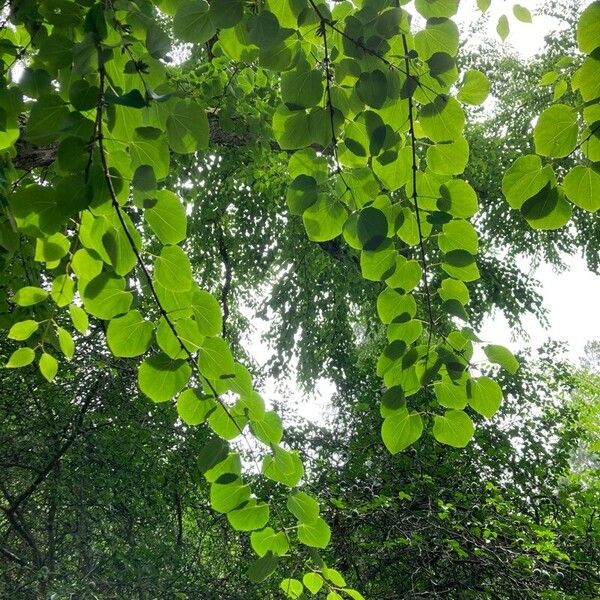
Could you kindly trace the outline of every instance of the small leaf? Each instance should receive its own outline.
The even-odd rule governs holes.
[[[423,425],[422,420],[419,414],[415,412],[410,412],[405,408],[400,408],[397,412],[385,418],[382,426],[381,433],[383,441],[386,447],[391,454],[397,454],[419,439],[423,430]]]
[[[520,21],[526,23],[532,23],[532,16],[530,11],[525,7],[516,3],[513,7],[513,12],[516,18]]]
[[[41,356],[39,360],[39,369],[41,373],[45,378],[48,382],[52,382],[56,375],[58,370],[58,363],[56,359],[51,355],[45,352]]]
[[[326,548],[329,543],[331,536],[331,532],[329,526],[321,517],[317,517],[315,520],[307,523],[301,521],[297,531],[299,541],[306,546],[320,548]]]
[[[153,327],[152,323],[143,319],[142,315],[138,311],[134,310],[122,316],[114,318],[109,322],[106,335],[108,345],[112,353],[118,357],[134,357],[143,354],[148,348],[152,339]]]
[[[254,583],[260,583],[265,580],[271,575],[273,574],[277,567],[278,561],[278,557],[269,551],[262,557],[252,562],[247,569],[247,577]]]
[[[89,325],[87,313],[80,307],[71,303],[69,306],[69,311],[71,319],[76,330],[80,333],[84,334],[87,330]]]
[[[321,589],[323,585],[323,579],[321,575],[317,573],[306,573],[303,577],[303,583],[306,588],[312,593],[310,594],[316,595]]]
[[[68,360],[70,360],[73,358],[75,351],[75,345],[72,337],[70,333],[65,329],[61,327],[58,327],[57,332],[59,344],[60,349]]]
[[[496,30],[502,41],[505,41],[509,34],[510,30],[509,23],[508,19],[506,15],[501,15],[498,20]]]
[[[498,345],[487,345],[484,349],[485,354],[490,361],[491,362],[499,365],[511,374],[515,374],[520,366],[518,361],[512,353],[505,347]]]
[[[30,286],[25,286],[17,291],[14,296],[14,302],[21,306],[32,306],[45,300],[48,296],[48,292],[38,287]]]
[[[299,491],[288,497],[287,504],[288,510],[301,522],[311,522],[317,519],[319,515],[319,504],[315,499],[304,492]]]
[[[173,360],[163,353],[158,353],[144,360],[141,364],[138,370],[138,383],[141,391],[155,402],[164,402],[169,400],[175,396],[187,383],[191,375],[191,366],[184,360]]]
[[[443,416],[437,415],[434,416],[434,422],[433,433],[435,438],[441,443],[455,447],[462,448],[466,446],[473,436],[474,432],[474,427],[472,422],[468,415],[462,410],[448,410]]]
[[[270,526],[262,530],[251,534],[251,545],[255,552],[260,556],[264,556],[267,552],[271,552],[277,556],[281,556],[287,553],[289,549],[289,546],[285,532],[280,532],[276,533]]]
[[[13,340],[22,341],[28,339],[39,327],[39,323],[34,320],[25,320],[14,324],[9,331],[8,338]]]
[[[304,589],[303,583],[296,579],[291,578],[287,578],[282,580],[280,584],[280,588],[288,598],[297,599],[301,597],[303,593]]]
[[[302,462],[296,453],[288,451],[278,446],[273,449],[273,455],[268,455],[263,459],[262,468],[263,474],[274,481],[282,483],[290,488],[294,487],[298,484],[304,473]]]
[[[5,366],[8,368],[18,368],[26,366],[32,363],[35,357],[35,353],[32,348],[24,347],[25,348],[20,348],[13,352]]]

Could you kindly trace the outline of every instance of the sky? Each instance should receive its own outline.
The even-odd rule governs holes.
[[[540,282],[539,291],[543,299],[549,325],[546,330],[533,315],[525,315],[523,323],[529,339],[516,335],[502,314],[492,314],[486,319],[479,333],[480,338],[486,342],[505,345],[516,352],[530,348],[538,348],[549,339],[565,342],[567,357],[576,365],[583,354],[584,344],[593,339],[600,339],[600,277],[590,272],[581,256],[564,256],[566,268],[559,273],[546,263],[530,273]],[[505,14],[509,17],[510,33],[506,43],[510,45],[523,57],[531,57],[543,48],[545,35],[557,27],[558,21],[552,17],[536,14],[536,10],[543,2],[522,0],[522,4],[534,14],[533,23],[529,24],[519,22],[512,13],[513,2],[493,0],[489,13],[489,19],[482,29],[481,34],[496,37],[496,24],[499,16]],[[297,415],[321,425],[331,411],[330,399],[335,390],[330,381],[324,380],[319,381],[311,393],[303,394],[291,379],[285,386],[290,392],[285,404],[291,403]],[[248,337],[247,348],[259,363],[264,363],[270,355],[269,348],[259,339],[269,324],[253,320],[256,330]],[[472,9],[476,0],[463,0],[457,21],[467,26],[476,14]],[[266,401],[278,398],[277,382],[272,380],[267,382],[263,391]]]

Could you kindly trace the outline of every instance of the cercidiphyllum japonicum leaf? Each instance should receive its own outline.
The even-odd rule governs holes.
[[[487,357],[491,362],[499,365],[507,371],[512,374],[516,373],[520,365],[518,361],[508,349],[499,345],[488,345],[484,347],[484,351]]]
[[[464,448],[469,442],[474,434],[474,427],[472,422],[468,415],[462,410],[448,410],[442,415],[434,415],[433,435],[439,442],[448,445],[459,448]]]
[[[593,213],[597,211],[600,207],[600,173],[592,166],[587,166],[577,165],[570,170],[565,177],[562,183],[563,189],[568,199],[574,204],[583,209]]]
[[[172,359],[163,353],[158,353],[144,360],[141,364],[138,371],[138,385],[143,393],[155,402],[165,402],[171,399],[180,391],[185,387],[191,375],[191,366],[184,360],[176,360]]]
[[[596,1],[590,4],[582,13],[578,21],[576,34],[578,47],[580,51],[587,54],[591,54],[594,50],[600,46],[600,3]]]
[[[536,152],[541,155],[555,158],[564,157],[571,153],[576,147],[578,134],[577,113],[573,108],[564,104],[555,104],[543,111],[538,120],[534,129],[534,139]]]
[[[490,91],[490,84],[489,80],[485,74],[476,70],[468,70],[465,74],[457,96],[458,100],[464,103],[476,105],[482,104],[488,96]]]
[[[381,431],[383,442],[390,453],[395,454],[403,450],[420,438],[423,431],[423,425],[422,420],[419,414],[415,412],[411,412],[405,408],[401,408],[396,412],[386,417],[383,422]]]

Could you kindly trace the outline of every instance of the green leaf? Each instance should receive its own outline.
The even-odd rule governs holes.
[[[568,172],[563,181],[563,188],[565,193],[569,200],[579,207],[592,213],[596,212],[600,207],[600,174],[591,167],[579,165],[577,165]]]
[[[500,387],[493,379],[484,376],[470,381],[467,388],[469,392],[468,404],[477,412],[488,419],[493,417],[499,408],[501,404],[503,397],[502,391]]]
[[[273,131],[277,142],[282,149],[291,150],[308,147],[312,142],[312,138],[310,134],[309,117],[305,111],[290,111],[286,106],[282,104],[276,110],[273,116]]]
[[[468,162],[469,156],[469,146],[465,138],[461,136],[453,142],[440,143],[428,147],[426,155],[427,161],[427,165],[432,172],[443,175],[458,175],[463,172]]]
[[[306,67],[285,72],[281,78],[281,93],[282,101],[292,110],[314,107],[318,105],[323,97],[324,85],[323,86],[324,74],[321,70],[309,69],[307,65]]]
[[[61,258],[67,254],[71,245],[68,239],[61,233],[55,233],[45,238],[37,238],[35,246],[35,260],[38,262],[53,263],[58,264]],[[48,267],[52,268],[49,263]]]
[[[525,23],[532,23],[532,19],[531,12],[525,7],[516,3],[513,7],[513,13],[518,20]]]
[[[197,425],[205,421],[208,415],[214,408],[216,404],[212,398],[199,398],[195,391],[191,389],[185,389],[179,396],[177,400],[177,409],[179,416],[184,423],[191,426]]]
[[[346,209],[342,203],[330,197],[319,197],[315,203],[304,211],[303,216],[303,220],[306,231],[310,240],[318,242],[327,241],[333,239],[341,234],[347,217]]]
[[[451,17],[455,15],[458,9],[459,4],[459,0],[415,0],[415,9],[425,18],[438,17]]]
[[[397,412],[385,418],[381,430],[382,439],[386,447],[391,454],[396,454],[405,449],[421,437],[423,430],[423,425],[422,420],[419,414],[415,412],[410,412],[405,408],[400,408]]]
[[[48,292],[38,287],[32,286],[26,286],[19,289],[14,295],[13,300],[18,306],[31,306],[39,303],[45,300],[48,296]]]
[[[61,350],[67,359],[70,360],[73,358],[75,351],[75,345],[72,337],[70,333],[65,329],[61,327],[58,327],[57,332],[58,336],[59,346]]]
[[[35,353],[33,349],[26,347],[20,348],[13,352],[5,366],[8,368],[18,368],[26,366],[32,363],[35,357]]]
[[[166,123],[169,146],[176,152],[182,154],[190,153],[208,148],[208,139],[209,126],[207,117],[203,108],[193,100],[187,99],[177,101],[172,109],[167,119]]]
[[[247,422],[246,416],[234,406],[234,407],[227,406],[219,402],[208,417],[208,424],[215,433],[226,440],[231,440],[242,434],[242,432]]]
[[[468,415],[462,410],[447,410],[443,416],[437,415],[434,416],[433,434],[438,442],[458,448],[464,448],[472,438],[474,434],[474,427],[472,422]]]
[[[76,330],[80,333],[84,334],[87,330],[89,326],[87,313],[80,307],[73,304],[69,304],[69,311],[71,320]]]
[[[283,428],[281,420],[278,414],[273,411],[266,411],[262,419],[255,420],[251,420],[250,427],[253,435],[262,442],[270,446],[279,444],[282,438],[283,432]]]
[[[278,557],[269,552],[262,557],[252,562],[247,569],[247,577],[254,583],[260,583],[265,580],[275,572],[278,562]]]
[[[364,278],[373,281],[379,281],[387,277],[393,272],[395,265],[395,261],[397,254],[392,240],[387,239],[379,249],[371,251],[363,250],[360,256],[360,265],[362,274]]]
[[[308,522],[301,522],[297,530],[298,538],[301,543],[309,547],[326,548],[329,543],[331,536],[331,532],[329,526],[321,517],[317,517],[314,521]]]
[[[210,17],[215,26],[220,29],[233,27],[243,18],[244,8],[242,0],[211,0],[209,12],[210,12]]]
[[[499,365],[511,374],[515,374],[520,366],[518,361],[509,349],[499,345],[488,345],[484,347],[484,351],[489,361]]]
[[[405,294],[401,294],[394,290],[387,288],[379,294],[377,301],[377,312],[381,321],[386,324],[400,318],[405,321],[415,316],[416,312],[416,304],[414,299],[411,295]]]
[[[462,305],[468,304],[470,297],[468,289],[462,281],[447,278],[443,280],[439,290],[440,297],[445,301],[452,300],[458,300]]]
[[[497,22],[496,30],[500,38],[505,41],[509,34],[510,30],[509,23],[508,19],[506,15],[501,15]]]
[[[532,197],[553,180],[554,175],[551,167],[548,166],[542,169],[542,165],[540,157],[536,155],[526,155],[518,158],[506,172],[502,181],[502,191],[509,204],[512,208],[519,209],[525,201]]]
[[[227,513],[243,506],[250,500],[250,487],[244,484],[240,477],[235,477],[231,482],[229,477],[224,478],[228,483],[219,483],[219,480],[211,484],[210,491],[210,497],[211,507],[216,511],[222,513]]]
[[[427,20],[426,27],[415,34],[414,39],[415,48],[418,53],[420,59],[424,61],[428,59],[436,53],[443,52],[452,56],[455,56],[458,50],[459,42],[459,33],[457,25],[450,19],[444,18],[431,18]]]
[[[577,25],[577,43],[580,51],[586,54],[590,54],[600,46],[600,2],[596,1],[590,4],[580,15]]]
[[[270,526],[262,530],[251,534],[251,544],[253,549],[259,556],[263,556],[269,552],[270,552],[277,556],[281,556],[287,553],[289,549],[289,546],[285,532],[280,532],[276,533]]]
[[[360,211],[357,219],[356,230],[358,237],[363,249],[368,250],[376,250],[387,237],[388,231],[388,222],[385,214],[377,208],[371,207],[367,207]]]
[[[214,337],[212,338],[206,338],[198,352],[198,365],[202,374],[209,379],[217,379],[234,373],[234,361],[228,344],[224,339]]]
[[[303,593],[304,587],[302,583],[296,579],[289,578],[283,579],[280,583],[280,588],[288,598],[297,599],[301,597]]]
[[[187,230],[187,219],[184,207],[177,195],[168,190],[160,190],[152,193],[152,199],[144,201],[146,206],[144,213],[144,217],[160,241],[164,244],[168,244],[175,245],[185,239]]]
[[[455,217],[464,218],[468,218],[474,215],[478,209],[478,201],[476,192],[468,183],[460,179],[451,179],[440,187],[440,193],[441,197],[437,203],[439,208],[446,210]]]
[[[184,360],[173,360],[163,353],[158,353],[144,360],[141,364],[138,370],[138,385],[143,393],[155,402],[164,402],[169,400],[185,387],[191,375],[191,366]]]
[[[154,277],[156,282],[168,289],[172,289],[181,292],[188,290],[192,287],[192,271],[190,262],[188,257],[182,249],[178,246],[167,246],[162,249],[160,256],[155,261]]]
[[[14,324],[10,329],[8,334],[8,338],[19,341],[23,341],[27,339],[34,333],[38,330],[39,326],[38,322],[34,320],[25,320]]]
[[[434,102],[427,104],[420,109],[419,121],[424,132],[433,142],[451,142],[457,139],[461,136],[464,126],[465,119],[463,111],[458,101],[453,98],[442,96],[438,96]]]
[[[399,255],[396,259],[396,267],[392,275],[385,280],[386,285],[402,293],[409,293],[418,285],[422,277],[422,270],[420,264],[414,260],[407,260]]]
[[[320,510],[318,502],[311,496],[302,491],[298,491],[288,497],[287,504],[288,509],[300,522],[312,522],[318,518]]]
[[[43,352],[39,360],[39,369],[41,373],[48,382],[52,382],[56,376],[58,369],[58,363],[56,359],[51,355],[45,352]]]
[[[469,282],[477,280],[480,276],[478,268],[475,262],[475,258],[472,254],[465,250],[460,249],[456,249],[444,255],[442,265],[442,269],[451,276],[462,281]]]
[[[472,224],[464,220],[454,220],[443,225],[441,234],[438,238],[438,247],[446,254],[450,253],[455,250],[464,250],[474,256],[478,250],[478,236]]]
[[[63,274],[56,277],[52,284],[50,295],[54,302],[60,307],[66,306],[72,302],[74,295],[75,287],[75,283],[73,279],[67,275]]]
[[[457,96],[458,100],[464,103],[476,105],[480,105],[485,101],[489,94],[490,88],[490,82],[486,75],[479,71],[475,70],[468,70],[464,76],[463,81]]]
[[[197,464],[200,471],[206,475],[210,470],[218,466],[228,458],[229,452],[229,445],[223,440],[219,438],[212,438],[205,444],[198,454],[197,459]]]
[[[268,455],[264,457],[262,465],[262,473],[271,480],[279,482],[291,488],[295,487],[298,484],[304,473],[304,469],[300,457],[294,452],[290,452],[279,446],[273,447],[273,455]]]
[[[125,291],[126,279],[104,272],[87,282],[80,282],[80,286],[85,286],[80,291],[86,311],[92,315],[105,320],[109,320],[118,315],[126,313],[129,310],[133,297],[131,293]]]
[[[545,187],[522,205],[521,213],[533,229],[551,230],[560,228],[566,224],[571,216],[572,210],[571,206],[563,197],[562,193],[549,182]]]
[[[446,408],[457,409],[464,409],[468,402],[467,393],[464,385],[454,383],[450,381],[443,381],[441,382],[436,382],[434,388],[436,397],[440,405]]]
[[[577,113],[572,107],[562,104],[556,104],[551,106],[542,112],[534,129],[534,137],[536,152],[541,155],[557,158],[569,155],[575,148],[577,144],[578,129],[577,120]]]
[[[323,576],[335,586],[340,587],[346,587],[346,582],[344,578],[340,572],[335,569],[324,566],[322,569]]]
[[[45,145],[57,139],[64,120],[68,117],[69,113],[64,101],[56,94],[48,94],[38,99],[33,103],[29,117],[27,121],[26,134],[27,140],[36,145],[41,146]]]
[[[317,573],[306,573],[303,577],[303,583],[306,588],[314,595],[318,594],[321,589],[323,585],[323,579],[321,575]]]
[[[361,72],[356,86],[356,92],[359,98],[367,105],[374,108],[382,108],[387,98],[388,90],[388,83],[385,73],[378,69],[370,72],[365,71]]]
[[[269,517],[269,506],[264,503],[258,503],[252,498],[244,507],[227,513],[227,519],[235,531],[254,531],[263,528],[268,521]]]
[[[148,348],[151,342],[154,326],[148,321],[144,320],[141,314],[136,310],[129,312],[123,316],[112,319],[109,323],[106,336],[108,345],[111,351],[115,356],[122,357],[134,357],[143,354]]]
[[[600,77],[598,77],[600,70],[600,58],[595,54],[589,56],[584,60],[582,65],[575,73],[572,79],[572,86],[574,90],[578,90],[583,98],[584,102],[591,102],[596,100],[600,95]]]
[[[181,4],[177,10],[173,22],[173,30],[174,34],[180,41],[196,43],[200,44],[208,41],[215,35],[216,31],[215,27],[212,22],[210,16],[208,3],[204,0],[190,0]]]
[[[219,304],[212,294],[198,288],[195,288],[192,294],[192,308],[195,320],[199,331],[202,335],[210,337],[216,336],[220,334],[222,329],[222,320],[221,309]]]

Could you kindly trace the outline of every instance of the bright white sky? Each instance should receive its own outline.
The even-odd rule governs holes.
[[[575,364],[583,354],[583,347],[587,341],[600,338],[600,277],[587,270],[584,260],[580,257],[565,257],[566,271],[555,273],[550,265],[543,265],[532,273],[542,286],[540,291],[548,317],[549,329],[544,329],[532,315],[525,315],[524,327],[529,335],[529,339],[520,338],[513,332],[503,316],[499,314],[489,316],[480,332],[480,336],[485,342],[505,345],[515,351],[531,348],[535,350],[549,339],[566,342],[568,356]],[[539,0],[533,1],[521,0],[521,4],[529,8],[534,15],[534,22],[530,24],[521,23],[512,14],[513,2],[493,0],[489,20],[481,34],[497,37],[495,29],[498,18],[501,14],[507,14],[510,24],[510,33],[507,43],[524,57],[531,57],[543,48],[544,36],[557,27],[558,22],[551,17],[535,14],[536,8],[542,4]],[[299,416],[320,424],[326,422],[334,387],[326,380],[322,380],[310,394],[304,396],[291,379],[283,384],[288,391],[285,401],[286,406],[292,405]],[[269,349],[260,340],[261,333],[267,329],[267,323],[253,321],[256,329],[249,337],[247,347],[258,362],[265,362],[270,354]],[[463,0],[458,20],[466,25],[477,15],[472,8],[476,3]],[[280,397],[282,382],[269,381],[263,391],[266,400],[272,400]]]

